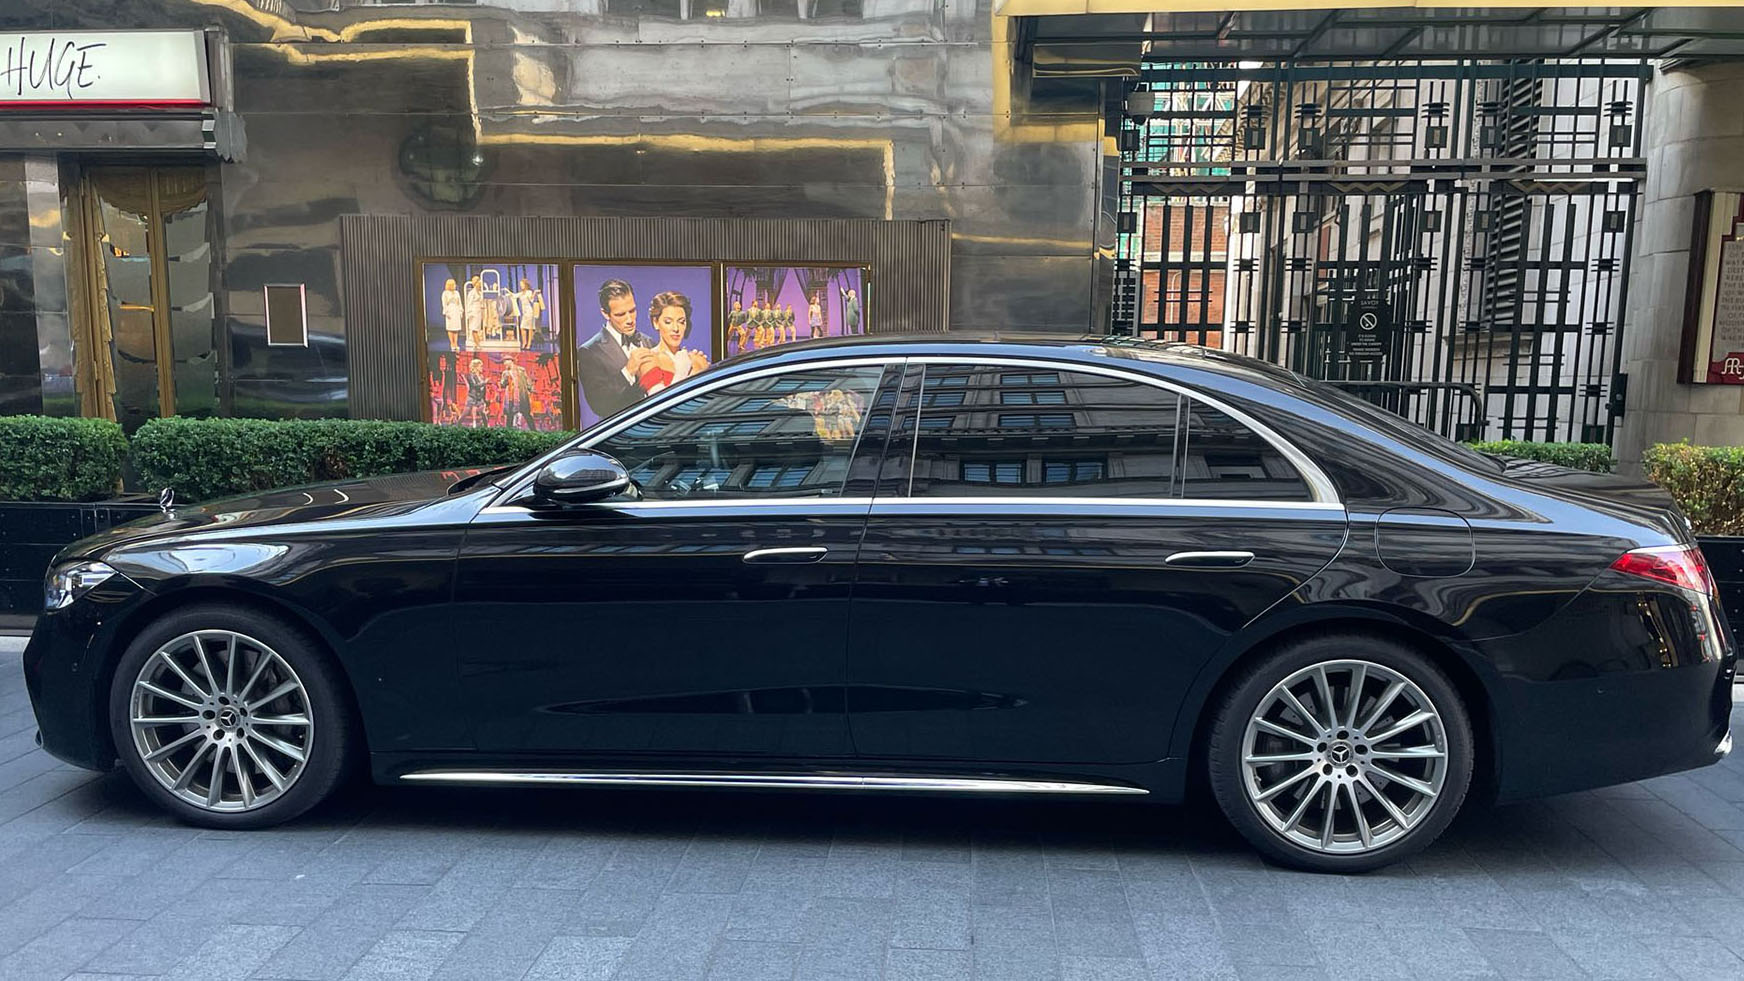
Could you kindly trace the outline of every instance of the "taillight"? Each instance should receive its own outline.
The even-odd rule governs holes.
[[[1611,569],[1622,573],[1643,577],[1694,591],[1704,596],[1714,595],[1714,584],[1704,558],[1695,545],[1675,545],[1634,549],[1625,553],[1612,563]]]

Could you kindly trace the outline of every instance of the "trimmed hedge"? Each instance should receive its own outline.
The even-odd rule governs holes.
[[[1646,476],[1669,492],[1689,519],[1697,535],[1744,536],[1744,447],[1695,446],[1685,442],[1652,445],[1643,453],[1643,466]]]
[[[1534,442],[1514,440],[1472,442],[1467,445],[1480,452],[1550,463],[1570,468],[1603,473],[1613,472],[1616,462],[1610,448],[1604,444],[1571,442]]]
[[[112,497],[119,493],[128,446],[121,426],[110,420],[32,416],[0,416],[0,500],[43,501],[89,501]]]
[[[572,433],[442,427],[425,423],[349,420],[267,420],[224,418],[203,419],[166,418],[146,422],[132,438],[133,457],[143,489],[154,490],[168,485],[186,502],[322,481],[405,472],[524,462],[571,438]]]

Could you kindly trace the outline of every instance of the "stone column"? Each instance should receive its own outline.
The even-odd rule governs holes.
[[[1660,72],[1651,83],[1641,115],[1646,131],[1647,174],[1639,213],[1623,343],[1622,370],[1629,376],[1626,408],[1614,444],[1624,471],[1637,474],[1643,449],[1651,444],[1687,438],[1701,445],[1744,444],[1744,386],[1680,385],[1676,380],[1686,292],[1695,194],[1704,189],[1744,189],[1744,64],[1730,63]]]

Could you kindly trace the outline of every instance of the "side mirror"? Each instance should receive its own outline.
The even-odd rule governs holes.
[[[602,501],[624,493],[632,487],[630,477],[620,462],[608,455],[587,450],[577,450],[554,459],[540,470],[533,481],[532,492],[535,499],[555,507],[570,507]]]

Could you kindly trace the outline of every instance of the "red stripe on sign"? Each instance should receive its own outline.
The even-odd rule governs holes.
[[[199,99],[130,100],[7,100],[0,96],[0,107],[7,108],[21,107],[26,108],[181,108],[204,107],[209,104]]]

